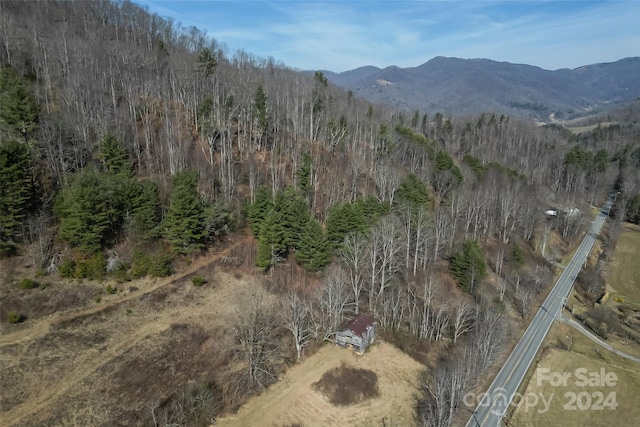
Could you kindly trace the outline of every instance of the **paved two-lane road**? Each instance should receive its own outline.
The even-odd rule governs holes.
[[[611,207],[613,201],[609,199],[604,205],[570,262],[566,267],[528,327],[486,393],[472,416],[467,423],[466,427],[496,427],[501,425],[501,421],[519,388],[521,383],[537,353],[555,318],[559,316],[563,305],[570,293],[575,280],[592,248]]]

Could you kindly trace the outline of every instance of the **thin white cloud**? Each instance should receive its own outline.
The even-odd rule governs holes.
[[[435,56],[480,57],[512,62],[527,63],[551,69],[576,66],[640,55],[640,34],[637,29],[640,13],[640,1],[537,2],[503,1],[401,1],[393,2],[371,1],[343,1],[197,2],[195,9],[190,2],[159,2],[151,0],[140,0],[149,5],[151,11],[172,16],[178,21],[203,28],[210,34],[233,49],[242,49],[258,56],[274,58],[296,68],[341,71],[365,65],[388,66],[417,66]]]

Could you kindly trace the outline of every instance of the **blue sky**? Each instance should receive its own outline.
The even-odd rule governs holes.
[[[133,0],[152,12],[164,17],[171,17],[185,27],[196,26],[226,46],[231,53],[239,48],[261,58],[271,57],[293,68],[312,70],[323,69],[339,72],[367,65],[374,65],[382,68],[391,65],[406,67],[417,66],[436,56],[468,58],[482,58],[535,65],[547,69],[570,68],[601,62],[609,62],[630,56],[640,56],[640,0],[599,1],[577,0],[553,1],[458,1],[454,0],[442,1],[337,1],[273,0],[269,1],[217,0],[201,1]]]

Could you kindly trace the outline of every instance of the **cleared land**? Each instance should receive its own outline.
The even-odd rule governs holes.
[[[247,244],[246,240],[238,240],[226,250],[200,257],[169,278],[139,280],[117,285],[120,291],[113,295],[103,292],[107,282],[52,282],[48,287],[24,290],[16,284],[22,273],[13,272],[0,283],[6,303],[22,304],[31,310],[26,322],[13,325],[3,322],[0,340],[0,416],[3,426],[77,425],[112,426],[127,420],[128,425],[153,425],[150,412],[187,385],[213,383],[222,387],[220,391],[230,406],[234,405],[235,391],[230,374],[238,369],[229,355],[235,341],[229,325],[237,320],[238,310],[258,285],[255,277],[241,275],[239,267],[230,273],[225,259]],[[278,382],[243,406],[236,415],[220,420],[220,425],[259,426],[302,424],[306,425],[380,425],[383,421],[397,425],[413,425],[415,392],[418,373],[425,367],[389,344],[378,343],[361,357],[348,350],[325,344],[318,352],[290,368]],[[374,393],[353,405],[335,406],[313,385],[329,370],[343,364],[374,372],[379,396]],[[49,311],[31,308],[29,301],[55,299],[57,294],[65,296]],[[194,286],[190,280],[196,274],[208,280],[203,286]]]
[[[552,329],[551,340],[557,343],[561,341],[565,346],[569,341],[571,350],[556,348],[549,348],[545,350],[526,388],[520,391],[523,396],[522,403],[515,411],[508,425],[531,427],[560,426],[580,426],[607,427],[613,425],[630,425],[631,420],[640,420],[640,408],[637,404],[637,396],[640,389],[640,364],[622,358],[600,348],[592,342],[567,326],[556,324]],[[578,368],[586,370],[577,374],[599,375],[603,372],[611,378],[615,375],[615,385],[609,385],[598,378],[598,383],[591,386],[581,386],[581,376],[575,376]],[[541,369],[547,369],[549,374],[553,372],[570,375],[564,384],[555,386],[541,375]],[[538,403],[527,408],[526,401],[535,402],[538,397]],[[549,402],[548,409],[542,401],[542,397]]]
[[[607,283],[612,289],[613,297],[617,293],[626,298],[626,302],[633,303],[640,310],[640,262],[638,261],[640,257],[640,226],[625,223],[621,233],[612,259],[607,268],[607,272],[606,277]]]
[[[603,128],[618,124],[617,122],[602,122],[600,123],[591,125],[583,126],[574,126],[568,125],[566,126],[572,133],[577,134],[589,132],[595,129],[599,126]]]
[[[151,407],[166,399],[170,393],[182,390],[186,384],[210,380],[210,373],[221,369],[214,364],[225,363],[219,357],[229,345],[230,337],[224,333],[224,326],[233,320],[238,301],[255,286],[254,282],[239,275],[230,275],[217,265],[228,252],[224,251],[199,258],[180,273],[164,279],[142,280],[120,285],[124,290],[114,295],[107,295],[97,304],[90,295],[88,300],[44,317],[33,317],[18,325],[3,325],[0,341],[0,418],[5,426],[72,425],[112,426],[124,420],[136,420],[134,425],[149,425]],[[41,293],[54,296],[56,292],[70,294],[74,287],[88,287],[99,294],[106,284],[53,283],[48,288],[25,291],[24,298]],[[194,286],[189,278],[196,272],[209,281],[200,287]],[[247,242],[239,241],[229,249]],[[8,285],[5,281],[2,285],[5,292]]]
[[[348,349],[342,349],[329,344],[320,349],[317,353],[288,370],[282,380],[272,386],[268,391],[254,398],[241,408],[235,416],[219,419],[218,425],[223,427],[244,426],[284,426],[297,424],[307,426],[359,426],[382,425],[383,420],[389,425],[414,425],[414,397],[416,390],[418,373],[425,367],[390,344],[378,342],[364,354],[360,356]],[[376,372],[380,396],[349,406],[334,406],[313,386],[326,372],[338,367],[343,363],[361,369]]]
[[[637,397],[640,390],[640,364],[620,357],[601,347],[566,324],[555,323],[552,328],[537,366],[532,366],[528,385],[519,391],[523,396],[523,403],[515,409],[509,425],[525,426],[596,426],[627,425],[640,418],[640,408],[637,404]],[[637,310],[640,300],[640,265],[637,253],[640,246],[640,227],[625,223],[613,256],[607,267],[606,279],[609,296],[603,306],[620,314],[618,307],[627,304],[627,316],[637,316],[637,311],[629,310],[630,306]],[[583,387],[577,383],[576,372],[580,367],[588,374],[602,372],[614,374],[617,380],[615,386],[604,385],[601,380],[597,385]],[[636,356],[640,354],[640,344],[611,335],[606,342],[624,352]],[[548,373],[555,372],[571,374],[564,385],[554,386],[548,381],[538,377],[539,369],[548,369]],[[539,399],[539,403],[527,409],[526,399],[535,402],[535,394]],[[542,397],[551,403],[546,412]],[[574,395],[582,400],[573,400]]]

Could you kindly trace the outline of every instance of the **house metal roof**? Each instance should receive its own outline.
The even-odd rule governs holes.
[[[349,330],[356,335],[362,338],[364,334],[369,327],[373,327],[375,321],[370,316],[363,314],[359,314],[356,318],[352,319],[341,327],[340,330]]]

